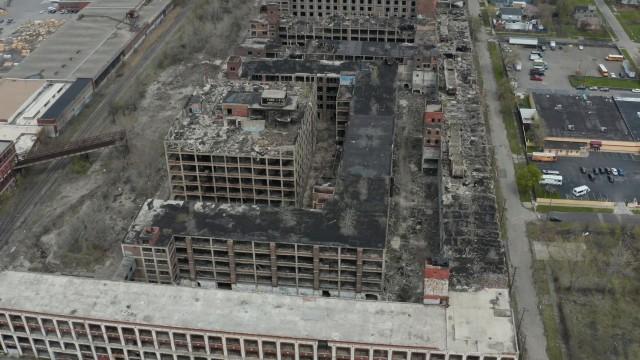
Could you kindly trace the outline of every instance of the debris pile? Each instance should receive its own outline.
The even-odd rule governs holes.
[[[442,99],[446,119],[444,125],[446,137],[443,142],[443,152],[441,190],[442,202],[441,215],[441,250],[444,256],[450,260],[452,276],[452,287],[460,289],[475,287],[499,287],[506,286],[506,269],[505,248],[500,236],[497,214],[492,158],[489,136],[482,116],[477,83],[476,72],[474,68],[468,22],[463,9],[451,9],[449,14],[441,14],[449,35],[439,47],[445,58],[451,59],[457,75],[455,93],[450,93]]]
[[[54,19],[45,20],[28,21],[16,29],[12,36],[3,41],[0,41],[0,50],[2,57],[0,60],[2,63],[2,68],[8,70],[17,64],[31,53],[37,46],[41,42],[57,30],[64,24],[64,20]]]

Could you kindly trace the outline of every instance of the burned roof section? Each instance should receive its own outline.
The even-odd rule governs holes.
[[[464,9],[454,9],[450,11],[461,16],[449,16],[448,28],[450,34],[456,34],[442,48],[446,49],[452,59],[451,63],[456,72],[463,75],[453,79],[456,92],[442,98],[445,120],[443,124],[446,135],[443,146],[443,156],[448,160],[442,161],[441,196],[441,253],[450,260],[451,270],[451,284],[453,288],[462,289],[506,286],[507,272],[504,243],[501,238],[497,217],[497,208],[492,160],[486,127],[483,119],[479,102],[480,98],[473,64],[472,53],[459,45],[466,44],[469,37],[468,21],[464,16]]]
[[[345,246],[380,249],[384,247],[386,222],[379,218],[364,216],[368,213],[356,214],[356,209],[339,205],[326,214],[318,210],[291,208],[277,208],[253,205],[236,205],[212,203],[155,200],[151,198],[145,202],[124,239],[124,244],[135,244],[142,240],[140,236],[145,228],[156,227],[160,228],[160,237],[155,245],[162,246],[167,244],[173,235],[207,236],[233,240],[268,242],[278,242],[333,246]]]
[[[250,60],[243,63],[243,77],[250,78],[254,75],[259,74],[309,74],[338,73],[345,71],[357,71],[362,65],[354,62],[332,61],[306,61],[291,59],[276,59],[272,60]]]

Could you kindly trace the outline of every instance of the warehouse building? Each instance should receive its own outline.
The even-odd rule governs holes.
[[[14,272],[1,272],[0,280],[0,354],[56,359],[202,360],[231,358],[293,360],[333,359],[476,360],[516,360],[518,352],[507,289],[487,289],[475,292],[449,292],[449,306],[363,301],[239,292],[124,282],[104,281],[86,278]]]
[[[78,15],[68,20],[65,25],[39,45],[26,59],[7,74],[7,78],[36,79],[75,80],[79,78],[91,79],[94,88],[98,87],[143,41],[146,37],[163,19],[172,6],[172,0],[103,0],[92,2],[85,6]]]
[[[634,131],[634,124],[638,124],[637,116],[638,106],[632,101],[628,101],[622,98],[580,95],[562,95],[542,93],[535,93],[531,96],[544,130],[544,151],[553,153],[559,156],[576,156],[581,157],[588,156],[590,151],[597,151],[636,154],[640,153],[640,139]]]

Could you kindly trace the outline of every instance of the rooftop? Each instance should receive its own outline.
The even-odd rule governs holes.
[[[264,155],[289,152],[293,150],[302,118],[311,102],[313,91],[310,85],[298,84],[275,84],[263,85],[256,83],[223,80],[210,87],[209,91],[203,95],[213,112],[194,117],[185,117],[174,125],[167,136],[167,146],[177,146],[186,149],[209,153],[245,154],[258,153]],[[234,117],[223,113],[221,104],[244,104],[252,111],[250,120],[264,120],[264,126],[246,123],[236,125],[227,120]],[[284,106],[278,107],[260,104],[262,97],[272,93],[281,94],[282,90],[286,90],[287,96]]]
[[[342,217],[346,209],[351,209],[345,201],[334,201],[333,207],[324,211],[294,208],[277,208],[264,206],[211,203],[192,203],[180,201],[168,201],[148,199],[142,207],[124,239],[124,243],[137,244],[141,242],[140,235],[145,227],[159,227],[161,233],[156,245],[163,246],[170,240],[172,235],[213,236],[239,241],[278,242],[333,246],[347,246],[379,249],[385,246],[386,220],[364,212],[368,216],[359,216],[353,211],[349,222]]]
[[[35,126],[4,124],[0,124],[0,140],[7,141],[11,141],[15,144],[16,152],[19,157],[25,156],[33,147],[36,143],[39,135],[42,130],[42,127]]]
[[[482,352],[486,354],[516,354],[517,350],[507,291],[499,289],[486,289],[478,292],[450,293],[451,304],[448,308],[418,304],[351,300],[316,297],[305,297],[181,287],[152,284],[98,280],[88,278],[5,271],[0,274],[0,308],[71,317],[117,321],[147,325],[158,325],[184,329],[198,329],[234,333],[253,333],[258,335],[275,336],[315,341],[320,340],[368,344],[389,344],[461,352]]]
[[[619,140],[632,141],[632,136],[611,97],[577,95],[566,95],[534,93],[533,97],[538,114],[543,119],[547,137],[562,137],[607,140]]]
[[[366,56],[379,57],[402,58],[407,58],[415,56],[419,54],[430,55],[436,55],[438,50],[412,44],[385,42],[335,40],[314,40],[309,42],[305,52],[310,54],[319,53],[326,53],[347,56]]]
[[[18,112],[28,100],[34,96],[46,83],[44,80],[32,80],[10,79],[0,79],[0,122],[5,122],[10,121],[16,112]]]
[[[55,119],[60,116],[62,112],[66,109],[68,105],[76,99],[79,93],[86,89],[87,86],[89,86],[90,80],[88,79],[77,79],[51,106],[41,117],[45,119]]]
[[[352,92],[353,96],[351,108],[351,112],[343,145],[344,156],[342,162],[343,173],[353,176],[368,177],[385,177],[390,176],[391,169],[394,123],[394,107],[395,103],[394,86],[398,67],[382,64],[361,70],[357,73],[354,87]]]
[[[355,71],[359,69],[360,65],[354,62],[332,61],[310,61],[287,59],[276,59],[274,60],[251,60],[243,63],[243,77],[250,78],[255,74],[325,74],[323,73],[338,74],[344,71]]]
[[[507,7],[503,7],[499,9],[499,10],[502,15],[517,16],[521,16],[523,15],[523,11],[521,8]]]
[[[62,79],[72,80],[79,77],[96,79],[136,36],[137,31],[131,31],[130,25],[124,23],[125,16],[128,10],[139,7],[139,14],[138,27],[142,29],[163,11],[172,0],[157,0],[153,1],[137,0],[95,0],[77,14],[69,18],[64,26],[40,44],[24,61],[9,72],[6,77],[21,78]]]
[[[624,121],[631,132],[631,135],[635,141],[640,141],[640,98],[616,97],[615,96],[614,100],[617,107]]]

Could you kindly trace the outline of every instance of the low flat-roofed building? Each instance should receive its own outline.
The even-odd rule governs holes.
[[[0,141],[10,141],[14,144],[17,158],[20,160],[27,156],[30,152],[36,148],[40,138],[43,134],[42,128],[37,126],[26,126],[6,124],[0,124]]]
[[[45,86],[46,82],[45,80],[33,80],[11,79],[0,79],[0,123],[7,123],[11,122],[18,111]]]
[[[0,126],[26,126],[41,127],[45,135],[52,137],[58,135],[66,123],[82,109],[84,104],[90,99],[93,90],[90,79],[78,79],[73,82],[58,80],[8,79],[0,79],[0,97],[2,101]]]
[[[514,360],[519,358],[507,289],[486,289],[475,292],[449,292],[450,306],[365,301],[225,291],[99,280],[86,278],[4,271],[0,275],[0,351],[11,355],[46,357],[91,355],[90,358],[161,358],[180,354],[208,359],[224,359],[232,357],[270,359],[332,359],[395,358],[429,360],[459,359]]]
[[[67,20],[64,26],[45,40],[21,63],[12,69],[6,76],[13,78],[28,78],[74,80],[78,78],[92,79],[95,88],[138,46],[146,36],[164,17],[171,5],[172,0],[95,0],[83,8],[80,13]],[[138,17],[132,26],[133,19],[127,19],[127,12],[136,8]]]
[[[51,104],[43,113],[40,113],[37,119],[37,124],[45,128],[46,132],[49,136],[58,135],[67,123],[83,109],[85,104],[92,98],[93,92],[92,84],[90,79],[76,79],[73,83],[69,84],[66,88]]]
[[[275,84],[272,88],[255,83],[240,82],[232,83],[225,82],[212,87],[212,93],[207,95],[211,99],[212,114],[207,113],[191,118],[185,118],[173,126],[165,141],[165,146],[172,198],[180,200],[208,201],[261,204],[276,206],[301,206],[311,154],[315,145],[316,121],[317,117],[315,87],[308,84]]]
[[[633,153],[640,153],[640,143],[634,137],[630,127],[619,110],[620,106],[616,103],[612,97],[580,95],[564,95],[545,93],[535,93],[530,97],[533,99],[538,116],[543,123],[544,141],[553,141],[556,146],[560,142],[568,142],[587,143],[592,150],[610,152]]]

